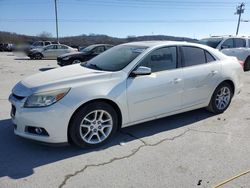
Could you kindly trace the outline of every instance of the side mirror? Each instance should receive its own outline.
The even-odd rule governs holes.
[[[150,75],[151,73],[151,68],[142,66],[139,66],[136,70],[132,71],[131,76],[136,77],[136,76],[145,75]]]

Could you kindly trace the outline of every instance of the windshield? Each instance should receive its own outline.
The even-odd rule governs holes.
[[[35,42],[31,45],[36,46],[43,46],[43,43],[41,42]]]
[[[117,71],[121,70],[125,67],[139,55],[148,47],[143,46],[127,45],[121,45],[112,48],[101,54],[92,59],[86,63],[81,65],[92,69],[110,71]]]
[[[223,39],[224,38],[207,38],[199,40],[199,43],[202,44],[209,46],[213,48],[216,48]]]
[[[96,47],[96,45],[91,45],[87,47],[80,50],[82,52],[88,52],[92,50],[92,49]]]

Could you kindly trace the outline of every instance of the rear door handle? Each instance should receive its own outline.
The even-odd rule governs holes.
[[[179,78],[175,78],[173,81],[174,84],[176,84],[182,81],[183,80]]]

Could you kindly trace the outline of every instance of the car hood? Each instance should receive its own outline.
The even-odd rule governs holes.
[[[82,55],[86,55],[90,53],[84,52],[71,52],[69,53],[64,54],[58,57],[60,58],[69,57],[69,56]]]
[[[17,95],[20,96],[28,96],[33,93],[35,92],[39,92],[57,89],[71,87],[74,85],[80,84],[88,82],[98,82],[99,80],[103,80],[108,79],[112,76],[112,72],[101,71],[92,69],[90,69],[83,67],[79,64],[75,64],[77,65],[72,65],[65,67],[57,68],[40,73],[31,76],[26,78],[18,83],[13,89],[12,92]]]

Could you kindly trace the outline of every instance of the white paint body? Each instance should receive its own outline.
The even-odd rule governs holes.
[[[242,86],[240,77],[243,72],[242,68],[235,58],[229,57],[224,55],[217,50],[211,48],[203,45],[195,44],[184,42],[138,42],[132,44],[147,46],[149,47],[121,71],[113,72],[102,71],[85,68],[78,64],[46,71],[29,77],[21,81],[13,88],[12,93],[19,96],[24,96],[25,98],[21,100],[17,100],[10,95],[10,101],[16,108],[16,114],[12,121],[18,126],[14,134],[27,138],[50,143],[57,143],[68,142],[67,132],[70,119],[76,110],[87,102],[96,99],[107,99],[113,101],[120,109],[122,116],[122,127],[124,127],[138,123],[208,106],[212,95],[216,87],[222,82],[226,80],[230,80],[234,83],[235,89],[235,94],[239,92]],[[141,59],[154,50],[162,47],[173,46],[193,46],[207,50],[216,57],[217,61],[195,66],[179,68],[171,70],[154,73],[150,75],[134,77],[129,77],[130,73],[135,67]],[[55,90],[62,88],[71,88],[68,94],[58,102],[50,106],[41,108],[24,108],[23,106],[27,97],[34,93]],[[50,136],[46,137],[31,134],[24,132],[27,125],[46,128]]]
[[[77,49],[71,47],[66,45],[58,44],[50,44],[52,45],[48,45],[42,48],[37,48],[32,50],[35,51],[37,51],[41,53],[43,55],[43,59],[57,59],[58,56],[69,53],[76,52],[77,52]],[[49,48],[53,46],[56,46],[56,49],[51,48]]]

